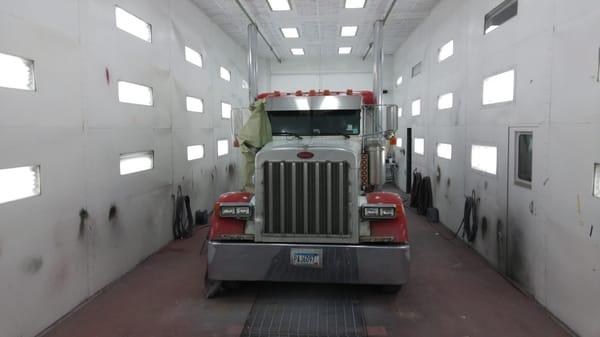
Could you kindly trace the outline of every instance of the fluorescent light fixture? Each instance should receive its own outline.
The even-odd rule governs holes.
[[[403,113],[403,108],[399,107],[398,110],[398,117],[402,117]]]
[[[116,27],[120,29],[141,39],[150,43],[152,42],[152,29],[151,25],[142,20],[136,16],[128,12],[117,6],[115,6]]]
[[[204,156],[204,145],[195,145],[191,146],[187,146],[187,160],[190,161],[203,158]]]
[[[352,37],[356,36],[358,28],[358,26],[342,26],[341,29],[340,35],[343,37]]]
[[[438,143],[437,146],[437,156],[440,158],[451,160],[452,158],[452,146],[451,144],[443,143]]]
[[[495,30],[500,26],[498,25],[491,25],[485,29],[484,34],[487,34]]]
[[[0,53],[0,87],[33,91],[37,90],[36,89],[34,75],[34,61],[16,56]]]
[[[288,11],[292,9],[288,0],[267,0],[269,6],[272,11]]]
[[[352,49],[352,47],[339,47],[338,52],[338,54],[342,55],[346,55],[351,53]]]
[[[397,137],[396,142],[396,147],[401,148],[403,147],[403,139],[399,137]]]
[[[220,77],[224,80],[229,82],[230,80],[231,82],[231,75],[230,71],[222,66],[220,68]]]
[[[289,27],[285,28],[282,28],[280,29],[284,37],[289,39],[290,38],[299,38],[299,33],[297,28],[293,27]]]
[[[420,155],[424,155],[425,147],[424,138],[414,138],[414,151],[415,153]]]
[[[403,76],[399,76],[396,81],[396,86],[400,86],[403,82]]]
[[[40,166],[38,165],[21,167],[0,169],[0,204],[35,196],[40,195]]]
[[[130,153],[120,154],[120,175],[126,175],[134,173],[139,172],[150,170],[153,168],[154,155],[154,151],[146,151],[142,152]]]
[[[299,56],[304,55],[305,53],[303,48],[291,48],[291,51],[292,55]]]
[[[185,59],[186,61],[195,65],[199,67],[203,67],[203,61],[202,56],[200,53],[189,47],[185,46]]]
[[[600,198],[600,165],[599,163],[595,163],[594,166],[594,180],[593,195],[598,198]]]
[[[118,98],[120,102],[125,103],[141,105],[148,106],[153,106],[153,89],[150,87],[137,84],[129,82],[122,81],[118,81]]]
[[[229,152],[229,141],[226,139],[222,139],[217,141],[217,154],[219,157],[222,156],[227,155]]]
[[[487,105],[506,102],[510,102],[514,100],[515,82],[515,70],[511,70],[486,78],[483,83],[483,105]]]
[[[204,112],[203,105],[203,101],[202,99],[190,96],[186,96],[186,107],[187,111],[203,113]]]
[[[438,55],[438,62],[441,62],[452,56],[454,53],[454,41],[452,40],[443,45],[439,50]]]
[[[232,108],[231,104],[225,102],[221,102],[222,112],[222,118],[225,119],[231,119],[232,109]]]
[[[345,8],[349,9],[353,9],[364,8],[365,6],[366,0],[345,0]]]
[[[497,171],[497,148],[492,146],[472,145],[471,150],[471,167],[476,170],[496,175]]]
[[[447,94],[440,95],[438,98],[438,110],[440,110],[449,109],[453,107],[453,93],[445,93]]]
[[[419,99],[417,99],[413,101],[411,105],[411,115],[413,116],[417,116],[421,115],[421,100]]]

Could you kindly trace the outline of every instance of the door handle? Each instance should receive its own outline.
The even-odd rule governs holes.
[[[529,205],[529,210],[531,214],[534,214],[535,212],[534,201],[531,201]]]

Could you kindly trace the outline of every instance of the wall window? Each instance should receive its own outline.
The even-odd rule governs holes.
[[[227,155],[229,152],[229,143],[227,139],[222,139],[217,141],[217,154],[219,157],[222,156]]]
[[[452,146],[451,144],[443,143],[438,143],[437,146],[437,156],[440,158],[451,160],[452,158]]]
[[[486,78],[483,83],[483,105],[487,105],[506,102],[510,102],[514,100],[515,82],[515,70],[511,70]]]
[[[399,118],[402,117],[403,113],[403,111],[402,107],[399,107],[398,110],[398,116]]]
[[[134,173],[139,172],[145,171],[153,169],[154,155],[154,151],[142,151],[144,152],[126,153],[120,155],[120,175],[126,175]]]
[[[195,97],[187,96],[186,99],[186,107],[187,111],[203,113],[204,112],[203,107],[203,100]]]
[[[227,119],[231,119],[232,112],[232,108],[231,104],[224,102],[221,103],[222,111],[222,118]]]
[[[204,145],[195,145],[191,146],[187,146],[187,160],[190,161],[203,158],[204,156]]]
[[[16,56],[0,53],[0,87],[25,90],[35,91],[36,89],[34,74],[34,61]]]
[[[453,107],[453,93],[445,93],[447,94],[440,95],[438,98],[438,110],[440,110],[449,109]]]
[[[527,186],[525,187],[530,187],[532,182],[533,148],[533,134],[530,132],[517,132],[516,135],[517,151],[516,172],[515,176],[517,184]]]
[[[414,138],[414,151],[415,153],[420,155],[424,155],[425,149],[425,147],[424,138]]]
[[[438,62],[442,62],[450,57],[454,54],[454,42],[455,41],[451,40],[441,47],[438,52]]]
[[[399,87],[403,82],[403,76],[399,76],[396,81],[396,86]]]
[[[40,176],[40,166],[38,165],[21,167],[0,169],[0,204],[35,196],[40,195],[41,191]]]
[[[413,101],[411,105],[411,112],[412,116],[417,116],[421,115],[421,100],[419,99],[417,99]]]
[[[189,47],[185,46],[185,59],[186,61],[199,67],[203,67],[203,61],[202,56],[200,53]]]
[[[598,163],[595,164],[594,173],[594,190],[593,194],[595,197],[600,198],[600,164]]]
[[[396,145],[398,148],[402,148],[403,146],[403,139],[399,137],[397,137],[396,140]]]
[[[502,3],[485,15],[484,26],[484,34],[488,34],[496,29],[501,25],[510,19],[516,16],[518,12],[518,0],[506,0],[502,2]]]
[[[120,29],[141,39],[150,43],[152,42],[152,30],[151,25],[142,20],[136,16],[128,12],[117,6],[115,8],[116,26]]]
[[[220,69],[220,77],[224,80],[229,82],[231,79],[231,74],[229,70],[221,66]]]
[[[421,73],[422,69],[422,62],[420,62],[418,63],[412,67],[411,72],[412,79],[413,78],[417,76]]]
[[[120,102],[125,103],[141,105],[149,106],[153,106],[153,88],[129,82],[122,81],[118,81],[118,98]]]
[[[496,175],[497,171],[497,147],[489,146],[476,145],[472,145],[471,150],[471,167],[476,170]]]

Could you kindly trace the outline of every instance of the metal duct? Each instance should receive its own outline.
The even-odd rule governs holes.
[[[257,56],[258,30],[257,26],[252,23],[248,25],[248,75],[249,97],[249,103],[253,104],[255,100],[258,95],[257,80],[257,70],[258,72]]]
[[[374,58],[374,69],[373,67],[374,82],[373,89],[376,100],[376,104],[380,105],[383,104],[383,73],[382,69],[384,60],[383,41],[383,28],[384,20],[377,20],[374,25],[374,42],[373,46]]]

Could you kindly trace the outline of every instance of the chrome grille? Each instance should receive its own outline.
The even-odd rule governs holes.
[[[348,216],[349,172],[349,165],[345,162],[280,162],[266,161],[263,168],[264,176],[264,220],[263,232],[267,234],[322,236],[350,236]]]

